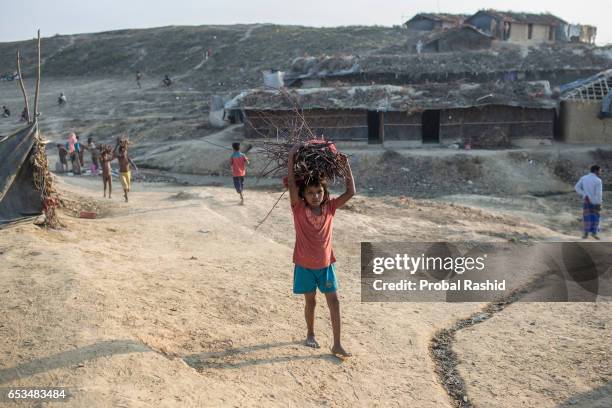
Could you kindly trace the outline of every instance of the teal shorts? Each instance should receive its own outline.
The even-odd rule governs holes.
[[[320,292],[325,293],[335,292],[338,287],[335,271],[335,263],[333,263],[327,267],[319,269],[309,269],[295,264],[294,273],[294,277],[293,294],[302,294],[315,292],[316,288],[319,288]]]

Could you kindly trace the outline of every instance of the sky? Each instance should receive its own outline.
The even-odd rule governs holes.
[[[299,1],[283,0],[108,0],[91,2],[80,0],[30,0],[25,3],[7,0],[3,0],[0,9],[0,42],[18,41],[35,37],[37,29],[41,29],[41,37],[63,34],[88,33],[121,29],[157,27],[171,25],[193,25],[253,23],[267,23],[312,26],[378,25],[386,26],[399,25],[418,12],[442,12],[470,14],[484,8],[504,10],[535,12],[550,12],[571,23],[580,23],[598,26],[597,45],[612,43],[612,25],[610,21],[612,0],[563,1],[559,0],[511,0],[502,1],[464,0],[315,0]]]

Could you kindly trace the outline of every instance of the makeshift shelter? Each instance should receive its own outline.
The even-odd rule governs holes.
[[[612,68],[595,75],[560,87],[561,97],[561,109],[560,113],[561,131],[561,140],[570,143],[582,143],[589,144],[612,143],[612,88]]]
[[[19,49],[16,54],[16,65],[19,78],[19,84],[24,98],[25,110],[29,125],[14,134],[4,137],[0,137],[0,224],[5,224],[26,217],[44,213],[45,217],[39,224],[54,227],[60,224],[54,209],[59,205],[59,197],[54,189],[45,150],[45,144],[40,136],[38,126],[41,67],[41,38],[38,30],[37,51],[38,62],[36,70],[36,81],[33,111],[29,110],[29,102],[21,73],[20,54]]]
[[[429,31],[445,29],[460,25],[469,15],[457,14],[435,13],[419,13],[414,16],[404,24],[409,30],[424,31]]]
[[[10,222],[24,217],[42,214],[44,191],[37,190],[35,186],[35,174],[36,170],[34,160],[37,146],[36,139],[38,132],[38,124],[34,123],[19,131],[4,138],[0,137],[0,224]]]
[[[552,43],[557,41],[557,37],[566,31],[567,22],[554,15],[548,13],[540,14],[491,10],[480,10],[472,16],[467,19],[466,23],[472,25],[502,41],[522,43]],[[566,41],[565,37],[558,40]]]
[[[553,137],[554,112],[557,102],[550,97],[551,93],[547,82],[530,83],[442,84],[417,85],[404,87],[385,85],[304,89],[293,90],[292,94],[311,128],[332,140],[353,140],[371,143],[381,143],[392,140],[417,143],[466,143],[476,147],[506,147],[514,140],[524,138],[549,139]],[[245,137],[250,138],[275,137],[278,130],[273,124],[290,122],[294,107],[280,92],[256,89],[242,93],[226,104],[226,110],[241,110],[245,117]]]

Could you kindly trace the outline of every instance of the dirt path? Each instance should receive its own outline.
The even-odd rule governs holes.
[[[260,229],[253,231],[281,193],[247,190],[247,206],[239,207],[235,192],[229,187],[181,187],[136,183],[129,205],[121,202],[117,181],[114,200],[101,200],[100,180],[65,176],[60,184],[65,196],[95,205],[103,216],[96,220],[80,220],[65,214],[66,230],[44,231],[26,223],[0,231],[0,386],[72,386],[79,390],[66,407],[101,406],[138,407],[161,406],[405,406],[428,407],[451,406],[451,401],[437,379],[428,349],[434,333],[482,310],[483,304],[396,303],[360,303],[359,241],[506,240],[526,236],[538,240],[572,240],[579,228],[577,197],[537,198],[532,196],[498,197],[476,193],[442,197],[439,202],[413,200],[402,196],[357,196],[337,217],[334,243],[338,258],[345,342],[356,357],[340,365],[325,352],[331,340],[327,311],[320,298],[316,325],[323,350],[304,349],[300,343],[304,335],[302,299],[291,295],[293,228],[285,200]],[[458,332],[453,346],[469,400],[477,406],[489,406],[490,400],[501,406],[593,406],[609,397],[609,306],[516,304],[478,325]],[[158,90],[156,79],[149,78],[149,90],[138,90],[131,78],[122,80],[93,79],[45,83],[42,102],[43,129],[51,139],[64,139],[69,130],[107,142],[128,129],[135,138],[134,153],[142,145],[141,160],[173,166],[172,171],[205,174],[227,171],[227,150],[207,142],[227,146],[243,134],[234,126],[207,138],[202,130],[203,93],[186,89]],[[537,167],[520,170],[521,180],[549,189],[549,181]],[[380,167],[380,152],[357,148],[363,169]],[[442,158],[456,154],[448,149],[423,149],[409,155]],[[21,97],[16,87],[0,84],[10,103],[19,107]],[[514,167],[500,165],[499,180],[511,184]],[[59,91],[68,91],[69,105],[61,109],[54,104]],[[0,122],[2,135],[18,126],[15,118]],[[495,161],[504,152],[469,152]],[[612,226],[604,217],[604,227]]]
[[[263,25],[257,24],[250,26],[245,33],[238,41],[240,42],[248,40],[251,36],[252,32],[256,29],[261,27]]]
[[[99,200],[99,180],[73,177],[62,182],[66,195],[95,202],[104,218],[84,221],[64,215],[67,229],[47,232],[27,224],[3,230],[0,236],[1,279],[5,282],[0,310],[0,336],[10,341],[0,344],[0,383],[4,386],[48,385],[77,387],[80,391],[66,406],[99,406],[100,401],[112,406],[281,406],[314,405],[449,406],[448,397],[436,378],[427,347],[434,332],[479,309],[479,304],[369,304],[359,302],[359,241],[364,240],[492,238],[486,231],[511,234],[529,230],[531,234],[543,237],[553,234],[549,230],[506,217],[450,206],[438,212],[440,204],[408,200],[359,197],[337,216],[335,246],[338,254],[345,344],[356,356],[342,364],[329,356],[330,330],[325,306],[318,306],[316,326],[323,350],[303,348],[302,299],[291,294],[291,259],[293,230],[285,202],[256,233],[253,229],[278,197],[266,192],[248,192],[246,206],[238,206],[235,192],[226,188],[192,188],[178,197],[178,187],[136,184],[129,204],[120,202],[117,191],[114,200]]]

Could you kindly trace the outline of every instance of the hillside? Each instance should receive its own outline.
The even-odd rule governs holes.
[[[141,70],[146,76],[161,78],[165,73],[180,80],[189,79],[190,86],[208,90],[230,90],[258,85],[261,77],[260,70],[272,68],[287,70],[294,58],[306,55],[335,54],[365,54],[380,48],[403,44],[406,40],[407,32],[398,28],[349,26],[351,27],[323,28],[264,24],[260,25],[198,26],[175,26],[147,29],[122,30],[90,34],[64,35],[42,38],[43,75],[47,78],[84,77],[132,77],[137,70]],[[12,72],[15,68],[15,51],[19,48],[23,57],[24,76],[32,76],[35,59],[35,49],[33,41],[0,43],[0,72]],[[209,59],[205,61],[205,53],[209,48],[212,52]]]

